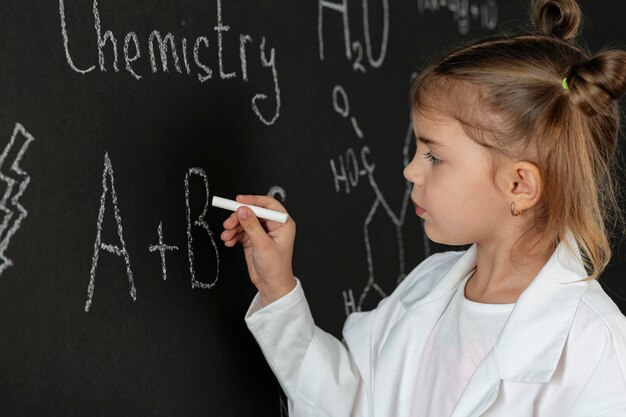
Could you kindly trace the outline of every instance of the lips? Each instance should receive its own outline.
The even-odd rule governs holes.
[[[420,206],[413,200],[411,201],[415,204],[415,209],[416,215],[421,216],[425,211],[425,209]]]

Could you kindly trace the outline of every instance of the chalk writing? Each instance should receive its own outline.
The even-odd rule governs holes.
[[[333,90],[333,106],[336,112],[343,116],[345,118],[349,116],[349,101],[346,93],[342,86],[336,85]],[[355,118],[350,116],[350,120],[357,136],[362,140],[364,136]],[[338,101],[341,96],[341,103]]]
[[[209,289],[216,285],[219,275],[219,268],[220,262],[218,248],[213,233],[206,220],[209,198],[209,182],[204,170],[196,167],[187,170],[184,183],[185,189],[187,250],[192,288],[198,288]],[[130,263],[130,256],[124,238],[122,222],[117,194],[115,189],[113,167],[107,152],[105,153],[104,166],[102,178],[102,192],[96,230],[96,238],[95,242],[85,307],[86,313],[91,309],[95,288],[95,280],[100,251],[104,250],[124,259],[129,282],[131,298],[136,301],[137,295]],[[209,283],[202,282],[197,279],[194,267],[194,248],[192,232],[193,227],[199,227],[206,233],[211,241],[216,260],[216,271],[214,280]],[[119,241],[119,246],[102,242],[101,236],[107,197],[109,191],[108,182],[111,188],[111,199],[113,206]],[[190,205],[190,190],[189,183],[191,175],[196,175],[202,178],[205,191],[204,208],[193,222]],[[149,245],[149,252],[160,252],[162,277],[165,281],[167,277],[165,251],[179,251],[178,246],[164,244],[162,221],[157,228],[158,244]]]
[[[126,247],[123,235],[122,220],[120,214],[119,206],[114,184],[114,175],[112,165],[107,152],[105,153],[104,168],[102,178],[102,192],[100,202],[100,206],[96,229],[96,239],[94,245],[94,251],[90,273],[90,279],[88,289],[87,300],[85,306],[85,312],[88,312],[91,306],[95,288],[95,280],[96,272],[100,250],[105,250],[113,254],[124,258],[129,285],[131,298],[136,302],[136,292],[130,262],[130,257]],[[114,215],[117,226],[118,237],[121,247],[114,245],[104,243],[101,241],[102,225],[104,219],[106,198],[108,193],[107,180],[107,176],[111,184],[111,196],[114,209]]]
[[[395,282],[399,283],[406,276],[405,269],[403,234],[402,228],[405,222],[407,206],[410,200],[411,190],[411,183],[407,181],[399,215],[393,211],[379,187],[374,176],[375,170],[375,165],[369,162],[366,157],[370,152],[369,147],[363,146],[361,150],[361,162],[364,168],[359,168],[356,154],[352,148],[347,150],[345,164],[343,157],[339,155],[339,171],[333,159],[330,161],[332,176],[336,191],[340,192],[339,184],[344,183],[346,194],[350,194],[350,187],[355,187],[358,183],[361,176],[366,177],[375,195],[375,199],[370,208],[363,225],[363,232],[368,268],[368,278],[357,302],[354,297],[352,289],[343,292],[344,306],[347,315],[355,311],[361,311],[364,302],[369,292],[373,289],[381,298],[387,296],[385,292],[376,281],[374,274],[374,259],[371,248],[369,227],[379,209],[383,211],[396,229],[396,240],[398,251],[399,274]],[[333,103],[336,112],[345,118],[349,115],[349,108],[347,95],[344,90],[335,88],[332,95],[335,96],[335,91],[343,91],[342,98],[344,103],[343,107],[336,105],[336,99]],[[413,135],[410,125],[405,140],[403,151],[403,162],[405,167],[409,162],[409,148]],[[365,138],[361,129],[355,131],[359,139]]]
[[[454,21],[458,23],[458,29],[460,34],[466,34],[470,32],[471,21],[477,22],[482,29],[493,30],[496,28],[498,21],[498,8],[496,0],[486,0],[481,2],[472,0],[417,0],[418,13],[423,14],[427,12],[436,12],[440,10],[446,10],[452,13]]]
[[[359,161],[353,148],[349,148],[345,154],[345,161],[343,155],[338,155],[338,169],[333,158],[330,162],[331,170],[333,174],[334,183],[336,192],[340,193],[340,183],[344,185],[346,194],[350,194],[351,189],[358,187],[360,177],[372,174],[375,168],[375,164],[371,164],[367,159],[367,155],[371,152],[368,146],[363,146],[360,151],[360,161],[363,167],[364,168],[359,168]]]
[[[179,74],[195,75],[202,84],[213,77],[213,71],[206,62],[201,60],[201,49],[209,49],[209,39],[205,36],[198,36],[193,43],[193,62],[195,69],[190,63],[190,44],[185,37],[180,38],[169,32],[163,35],[159,30],[153,30],[147,37],[147,49],[151,72],[156,73],[160,71],[164,73],[175,72]],[[98,68],[102,73],[108,70],[104,51],[110,49],[113,55],[112,67],[114,72],[119,72],[118,40],[111,30],[103,31],[98,2],[94,0],[92,8],[98,55],[98,64],[82,69],[77,65],[70,48],[70,41],[64,0],[59,0],[59,12],[65,57],[70,68],[74,71],[84,75]],[[270,115],[263,115],[259,109],[257,101],[268,99],[268,94],[256,93],[251,100],[252,110],[265,125],[272,125],[279,116],[280,106],[280,92],[276,62],[276,52],[274,48],[269,48],[269,53],[265,50],[266,38],[261,38],[259,59],[263,67],[271,70],[274,87],[272,94],[276,103],[274,112]],[[142,49],[139,36],[136,32],[130,31],[125,35],[123,48],[124,68],[134,79],[139,80],[143,77],[133,65],[142,57]],[[222,0],[217,0],[217,25],[213,28],[216,33],[217,45],[217,55],[220,79],[225,80],[237,78],[237,72],[226,70],[224,64],[224,52],[223,38],[231,28],[222,21]],[[239,34],[240,44],[239,52],[242,82],[249,82],[246,44],[252,42],[252,37],[247,34]]]
[[[254,111],[261,121],[267,125],[271,125],[275,122],[279,115],[280,105],[280,92],[279,88],[275,62],[275,51],[272,47],[270,54],[270,58],[268,59],[265,52],[265,39],[263,36],[260,46],[260,50],[262,65],[265,67],[271,67],[273,76],[275,92],[276,108],[273,118],[268,120],[262,115],[256,104],[257,100],[264,100],[268,98],[265,94],[259,93],[254,96],[252,100],[252,106]]]
[[[399,213],[393,211],[379,187],[375,178],[375,166],[369,158],[371,151],[368,145],[361,145],[358,154],[354,147],[350,147],[342,154],[330,160],[330,168],[336,193],[340,193],[342,189],[348,194],[359,184],[361,177],[366,177],[375,195],[375,198],[363,224],[363,231],[368,267],[368,280],[356,301],[352,289],[343,292],[343,298],[346,315],[354,311],[361,311],[365,300],[372,289],[382,298],[388,296],[376,280],[374,274],[374,259],[370,242],[369,226],[380,209],[391,222],[396,231],[399,271],[396,282],[400,283],[406,275],[404,254],[403,231],[407,207],[410,200],[412,184],[407,181]],[[318,0],[318,39],[320,60],[324,60],[324,13],[339,12],[343,18],[343,29],[346,59],[352,60],[351,43],[347,0],[336,2],[325,0]],[[382,2],[384,23],[380,58],[375,61],[371,55],[371,46],[369,42],[368,5],[366,0],[362,2],[363,10],[365,38],[369,62],[372,67],[380,67],[383,63],[388,39],[387,35],[389,10],[387,1]],[[348,118],[350,114],[348,95],[342,86],[336,85],[333,89],[333,108],[342,118]],[[403,150],[403,162],[405,167],[409,162],[409,147],[412,142],[413,133],[409,122]],[[365,136],[355,117],[349,117],[356,135],[360,140],[364,140]],[[353,71],[361,70],[360,56],[353,64]],[[423,3],[418,3],[418,7],[424,9]],[[417,74],[413,73],[410,78],[415,79]],[[427,237],[423,234],[426,242]]]
[[[178,250],[179,248],[176,246],[169,245],[165,245],[163,241],[162,222],[160,222],[158,228],[158,245],[149,245],[149,251],[152,252],[158,251],[160,252],[162,272],[163,280],[166,280],[166,269],[165,252],[168,251]]]
[[[20,227],[22,221],[29,213],[18,201],[24,192],[30,182],[30,176],[20,167],[20,163],[27,149],[34,138],[20,123],[16,123],[10,141],[5,147],[0,157],[0,181],[6,183],[6,188],[0,202],[0,210],[3,214],[2,224],[0,224],[0,275],[7,268],[13,265],[12,261],[5,255],[11,239]]]
[[[276,199],[282,202],[286,202],[286,192],[283,187],[278,186],[275,186],[271,187],[267,194],[267,195]]]
[[[348,1],[344,0],[337,2],[325,0],[318,0],[318,34],[319,54],[320,60],[324,60],[324,17],[327,12],[336,12],[342,14],[345,55],[349,61],[353,61],[353,52],[357,53],[353,63],[353,70],[365,73],[366,70],[362,63],[363,55],[363,48],[360,42],[356,41],[351,43],[351,36],[349,16]],[[381,0],[383,24],[379,57],[374,57],[371,41],[369,4],[367,0],[362,0],[363,32],[365,43],[365,50],[368,60],[370,66],[374,68],[380,68],[385,60],[389,39],[389,4],[388,0]]]
[[[205,219],[209,203],[209,185],[208,178],[202,168],[190,168],[186,174],[185,179],[185,198],[186,206],[187,228],[188,257],[192,288],[198,288],[211,289],[216,283],[219,276],[219,253],[217,245],[215,241],[213,233]],[[205,283],[197,280],[196,277],[193,263],[194,259],[192,231],[192,226],[200,227],[204,229],[211,240],[216,258],[216,272],[214,281],[210,283]],[[202,212],[195,221],[191,222],[189,190],[189,175],[198,175],[202,177],[205,187],[205,204]]]
[[[216,285],[219,277],[220,258],[218,248],[213,233],[206,219],[209,203],[209,183],[207,175],[202,168],[196,167],[187,170],[184,183],[185,189],[187,253],[192,288],[210,289]],[[102,179],[102,192],[96,230],[97,230],[86,304],[85,311],[89,311],[92,304],[95,288],[95,279],[100,250],[104,250],[124,258],[129,281],[131,298],[136,301],[137,295],[130,263],[130,256],[124,238],[118,198],[115,189],[113,168],[108,153],[105,153],[104,169]],[[194,264],[195,251],[192,231],[193,227],[198,227],[206,233],[211,241],[216,261],[216,269],[214,281],[207,283],[197,280]],[[107,196],[109,191],[108,182],[110,182],[111,195],[120,246],[103,243],[101,237]],[[205,192],[203,211],[192,221],[191,205],[190,176],[198,176],[202,178]],[[162,275],[163,280],[167,280],[167,270],[165,253],[169,251],[178,251],[179,247],[175,245],[168,245],[164,243],[162,221],[157,228],[158,243],[149,245],[149,252],[160,252]],[[284,202],[286,198],[286,192],[281,186],[272,186],[267,194]]]
[[[371,149],[367,146],[362,146],[359,153],[362,168],[360,168],[356,153],[353,148],[349,148],[345,153],[345,160],[343,155],[338,156],[337,164],[333,158],[330,162],[331,170],[333,174],[336,192],[340,192],[340,184],[343,183],[347,194],[358,185],[360,177],[365,176],[374,171],[375,165],[370,163],[367,159]],[[344,118],[349,117],[349,101],[346,93],[342,86],[336,85],[333,90],[333,104],[334,110]],[[350,116],[351,123],[356,135],[362,140],[364,136],[355,118]]]

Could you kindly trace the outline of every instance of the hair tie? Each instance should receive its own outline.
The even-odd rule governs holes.
[[[567,77],[565,77],[564,79],[563,77],[562,84],[563,88],[567,91],[569,91],[569,87],[567,81]]]

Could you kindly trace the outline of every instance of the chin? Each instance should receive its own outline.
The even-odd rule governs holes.
[[[424,232],[430,241],[439,244],[450,246],[460,246],[469,245],[473,243],[473,242],[465,240],[459,239],[459,236],[448,236],[434,233],[428,225],[428,222],[423,222],[423,228]]]

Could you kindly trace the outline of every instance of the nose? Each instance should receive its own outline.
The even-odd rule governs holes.
[[[403,173],[406,180],[412,183],[420,186],[423,180],[423,177],[421,173],[419,165],[414,157],[409,164],[404,168]]]

